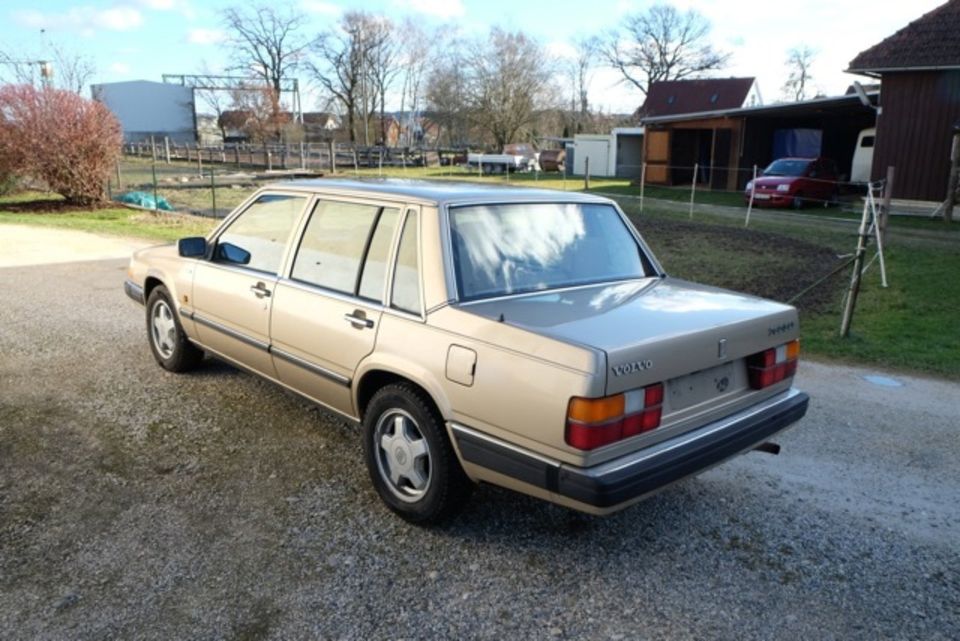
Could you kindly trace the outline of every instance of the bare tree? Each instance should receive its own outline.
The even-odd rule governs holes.
[[[229,7],[223,10],[223,22],[229,33],[228,43],[232,49],[234,69],[253,73],[268,83],[278,94],[281,90],[281,80],[297,68],[312,42],[300,33],[307,23],[307,16],[288,5],[277,6],[266,4],[239,7]]]
[[[430,112],[430,116],[439,128],[437,137],[439,141],[445,134],[449,146],[462,146],[468,142],[469,134],[469,124],[467,108],[467,89],[464,75],[462,71],[464,63],[458,41],[451,41],[442,55],[436,56],[436,61],[430,70],[425,89],[425,99]]]
[[[466,101],[472,121],[480,128],[490,134],[497,147],[516,141],[529,131],[537,109],[543,105],[545,97],[550,93],[552,71],[547,62],[548,58],[539,43],[520,31],[512,32],[493,27],[486,42],[475,42],[465,57],[462,72],[466,79]]]
[[[402,70],[403,81],[401,91],[400,112],[407,119],[406,129],[411,130],[419,124],[417,120],[423,107],[424,91],[431,60],[434,58],[433,53],[442,47],[443,31],[429,32],[417,21],[407,18],[398,29],[397,44],[399,51],[399,65]]]
[[[399,49],[396,39],[396,31],[392,22],[384,16],[370,16],[365,22],[364,39],[369,42],[368,54],[364,60],[372,91],[374,108],[379,107],[380,137],[383,144],[387,145],[387,138],[385,112],[386,96],[401,69],[399,64],[400,60]]]
[[[693,10],[682,13],[671,5],[654,5],[647,12],[629,15],[622,22],[622,31],[618,30],[608,35],[602,47],[602,53],[610,65],[621,72],[624,81],[633,85],[645,95],[650,84],[655,81],[694,78],[725,66],[731,54],[715,50],[708,40],[711,25],[702,15]]]
[[[811,82],[813,78],[811,74],[811,67],[814,61],[816,51],[807,45],[801,44],[789,50],[785,61],[789,71],[788,77],[782,88],[785,96],[789,99],[800,101],[807,98]]]
[[[367,125],[371,111],[371,96],[369,70],[369,63],[376,40],[370,36],[374,31],[372,15],[352,10],[344,14],[336,28],[329,30],[317,39],[314,48],[318,61],[310,65],[312,74],[325,90],[338,101],[347,117],[350,142],[357,142],[357,116],[362,115],[365,133],[365,141],[368,145]]]
[[[46,83],[54,87],[70,91],[82,95],[95,73],[95,66],[89,57],[54,45],[45,58],[32,53],[14,53],[0,50],[0,78],[10,78],[14,83],[34,85]]]
[[[577,133],[583,129],[583,123],[588,119],[590,111],[588,93],[595,61],[600,45],[598,38],[594,37],[576,39],[574,43],[575,55],[569,62],[566,69],[566,74],[570,84],[571,96],[570,110],[574,117],[574,128]]]

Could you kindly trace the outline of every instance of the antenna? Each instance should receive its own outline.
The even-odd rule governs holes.
[[[853,86],[854,91],[862,104],[866,107],[873,109],[879,113],[879,109],[871,103],[870,99],[863,87],[859,81],[854,81],[852,86]]]

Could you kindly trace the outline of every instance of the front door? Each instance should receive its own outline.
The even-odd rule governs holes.
[[[308,197],[303,195],[263,194],[238,216],[214,240],[210,260],[198,263],[194,275],[192,313],[199,341],[207,348],[240,364],[272,378],[275,374],[269,352],[269,333],[270,312],[278,277],[293,230],[305,207]]]
[[[354,415],[351,398],[352,377],[360,361],[373,350],[385,296],[389,260],[397,233],[400,208],[369,203],[324,200],[318,201],[306,225],[290,269],[290,276],[276,284],[271,321],[272,354],[279,381],[342,413]]]

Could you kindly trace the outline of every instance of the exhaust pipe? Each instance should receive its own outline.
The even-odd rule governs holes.
[[[779,444],[772,442],[767,441],[760,444],[753,448],[755,452],[756,451],[767,453],[774,455],[779,455],[781,448]]]

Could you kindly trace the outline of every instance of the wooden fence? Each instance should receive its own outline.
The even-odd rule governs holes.
[[[195,162],[202,168],[203,164],[217,165],[239,169],[294,170],[335,173],[339,169],[439,166],[454,163],[457,156],[463,156],[465,152],[453,150],[407,148],[367,147],[329,143],[307,143],[255,145],[244,143],[237,143],[215,146],[175,143],[165,139],[123,144],[124,155],[169,163],[175,161]]]

